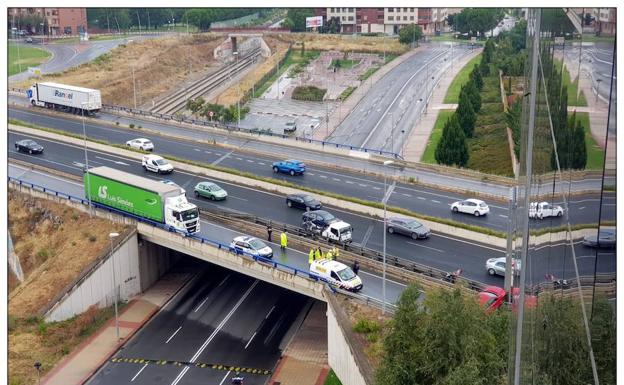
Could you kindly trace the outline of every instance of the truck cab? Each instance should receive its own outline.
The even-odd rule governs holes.
[[[193,233],[199,232],[200,228],[199,219],[199,211],[196,205],[189,203],[184,195],[165,199],[165,223],[178,230]]]
[[[326,279],[334,286],[336,286],[342,289],[355,292],[361,290],[363,286],[361,279],[355,274],[351,268],[340,262],[332,260],[323,259],[321,260],[313,261],[310,267],[310,272],[314,273],[321,277]]]
[[[339,220],[335,222],[333,222],[322,231],[321,235],[329,241],[338,243],[343,244],[347,244],[352,242],[352,229],[351,225],[343,221]]]

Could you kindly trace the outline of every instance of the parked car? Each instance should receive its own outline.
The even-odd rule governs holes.
[[[182,194],[186,195],[186,190],[174,182],[170,180],[160,180],[160,182],[167,185],[174,186],[180,188]]]
[[[288,122],[285,124],[284,133],[287,134],[296,132],[297,127],[295,122],[293,120],[292,122]]]
[[[138,139],[133,139],[126,142],[126,145],[129,147],[145,151],[152,151],[154,150],[154,146],[152,142],[148,139],[144,138],[136,138]]]
[[[506,296],[506,292],[503,288],[495,286],[486,286],[484,290],[478,293],[479,303],[485,308],[487,313],[493,312],[501,306],[505,302]]]
[[[533,218],[542,219],[548,217],[561,217],[563,214],[563,208],[558,205],[552,205],[547,202],[531,202],[529,206],[529,218]]]
[[[430,229],[418,221],[414,219],[396,217],[388,218],[387,225],[387,231],[391,234],[395,233],[404,235],[409,236],[413,239],[424,239],[429,237],[430,233]]]
[[[153,155],[144,155],[142,158],[142,167],[147,171],[155,172],[159,174],[165,174],[173,172],[174,168],[169,162],[162,157],[157,155]]]
[[[454,202],[451,206],[451,210],[454,212],[468,213],[474,215],[478,217],[489,213],[489,207],[484,201],[472,198],[461,201]]]
[[[306,194],[291,194],[287,196],[286,201],[287,206],[293,208],[305,209],[306,211],[319,210],[322,206],[320,202],[316,199],[310,195]]]
[[[582,243],[587,247],[602,248],[616,248],[616,229],[601,229],[597,235],[595,234],[585,236]]]
[[[195,186],[194,191],[196,197],[203,197],[207,198],[211,200],[225,200],[227,197],[227,191],[223,189],[215,183],[206,181],[204,182],[200,182]]]
[[[497,275],[505,276],[506,272],[506,257],[500,257],[496,258],[492,258],[487,260],[485,265],[487,273],[492,276]],[[512,270],[515,275],[519,274],[521,267],[521,263],[519,259],[514,259],[512,263]]]
[[[29,139],[24,139],[19,141],[15,142],[15,147],[18,152],[25,152],[31,154],[39,154],[43,153],[44,149],[43,146],[40,145],[33,140]]]
[[[283,161],[274,162],[272,165],[273,172],[276,173],[281,172],[290,174],[291,176],[298,175],[303,175],[305,171],[305,165],[303,162],[296,160],[287,160]]]
[[[264,242],[257,238],[249,236],[238,236],[233,239],[230,245],[232,249],[239,253],[245,253],[256,257],[260,257],[270,259],[273,257],[273,250],[268,246]]]

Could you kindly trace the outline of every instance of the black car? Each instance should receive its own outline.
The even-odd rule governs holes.
[[[36,153],[40,154],[43,153],[44,148],[40,145],[34,141],[29,139],[25,139],[23,140],[17,141],[15,144],[15,148],[20,152],[25,152],[30,154],[34,154]]]
[[[413,239],[421,239],[428,238],[430,234],[430,229],[418,221],[413,219],[394,217],[388,219],[387,224],[387,231],[391,234],[395,233],[404,235],[409,236]]]
[[[295,208],[304,209],[307,211],[317,210],[321,209],[321,203],[310,195],[306,194],[292,194],[287,196],[286,203],[288,207]]]
[[[603,248],[616,248],[616,230],[607,229],[603,229],[599,231],[598,237],[596,234],[584,236],[583,245],[590,247]]]
[[[302,215],[303,227],[307,229],[315,228],[319,229],[323,229],[332,223],[338,220],[335,216],[328,212],[323,210],[317,210],[315,211],[308,211]]]

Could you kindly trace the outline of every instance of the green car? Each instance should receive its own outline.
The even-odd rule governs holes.
[[[196,185],[194,189],[195,195],[197,197],[201,196],[207,198],[211,200],[225,200],[227,197],[227,192],[215,183],[209,182],[201,182]]]

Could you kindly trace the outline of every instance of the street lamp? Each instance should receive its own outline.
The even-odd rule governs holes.
[[[387,222],[387,212],[386,208],[387,196],[387,188],[386,190],[387,182],[387,176],[386,167],[393,164],[395,162],[392,160],[388,160],[383,162],[384,170],[384,195],[382,201],[384,209],[383,214],[383,262],[382,285],[382,314],[385,314],[386,300],[386,244]]]
[[[87,150],[87,143],[86,128],[84,112],[84,107],[87,102],[82,102],[81,105],[82,124],[83,130],[84,151],[85,157],[85,168],[87,175],[87,196],[89,211],[90,216],[92,216],[92,209],[91,194],[90,185],[89,170]]]
[[[597,103],[599,94],[599,88],[600,84],[602,81],[602,79],[598,78],[597,80],[596,78],[597,85],[596,92],[596,96],[595,103]]]
[[[118,313],[118,309],[117,300],[118,300],[116,279],[115,274],[115,266],[113,252],[113,239],[119,236],[119,233],[111,232],[109,235],[110,245],[111,249],[110,256],[112,266],[111,270],[112,274],[113,287],[114,297],[114,301],[115,323],[117,340],[121,339],[120,338],[119,327]]]

